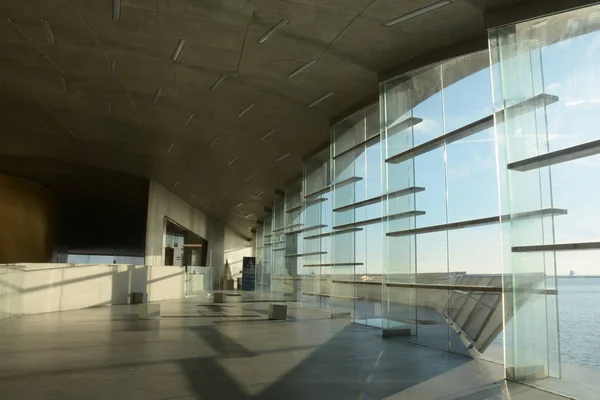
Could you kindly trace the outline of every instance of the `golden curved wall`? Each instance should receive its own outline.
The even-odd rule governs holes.
[[[32,262],[51,262],[52,254],[57,235],[57,214],[58,206],[56,197],[46,189],[32,182],[21,179],[0,174],[0,264],[7,263]]]

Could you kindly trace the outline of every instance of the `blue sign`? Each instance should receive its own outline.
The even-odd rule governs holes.
[[[242,291],[255,291],[255,257],[243,257],[242,272]]]

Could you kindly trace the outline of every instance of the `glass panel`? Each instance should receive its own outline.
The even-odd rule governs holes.
[[[595,252],[576,251],[583,246],[594,249],[600,238],[600,228],[593,223],[600,215],[597,205],[600,194],[593,183],[597,175],[600,147],[594,142],[600,139],[597,127],[600,121],[597,97],[599,47],[600,7],[595,6],[495,30],[490,33],[493,68],[495,110],[502,110],[502,118],[496,120],[499,149],[499,163],[501,182],[508,196],[502,203],[503,213],[511,213],[510,229],[504,231],[505,269],[513,273],[515,289],[507,304],[514,316],[506,328],[507,374],[517,379],[541,378],[547,376],[563,376],[567,381],[577,381],[574,385],[554,386],[553,380],[536,381],[536,384],[585,398],[594,379],[583,366],[600,369],[600,357],[592,351],[586,356],[576,349],[591,348],[586,332],[595,331],[593,312],[586,313],[586,305],[600,300],[599,281],[591,276],[598,275]],[[521,213],[546,210],[545,215],[532,218],[517,218]],[[535,107],[523,105],[530,98],[545,99]]]
[[[382,165],[379,129],[379,106],[375,104],[357,112],[334,126],[332,130],[332,202],[333,206],[332,223],[333,227],[331,268],[333,282],[331,303],[335,313],[346,315],[351,314],[357,322],[381,327],[382,308],[381,287],[381,251],[383,234],[381,220],[382,179],[381,175]],[[377,283],[370,286],[366,283]]]
[[[330,180],[329,160],[330,156],[329,147],[311,157],[305,161],[303,171],[303,179],[304,195],[302,203],[302,221],[305,227],[312,229],[302,233],[300,239],[304,254],[308,254],[300,259],[300,271],[302,278],[302,285],[303,303],[328,309],[331,283],[330,268],[324,265],[329,264],[331,255],[329,238],[323,235],[331,229],[331,207],[330,194],[328,190],[323,192],[323,188],[329,188]]]

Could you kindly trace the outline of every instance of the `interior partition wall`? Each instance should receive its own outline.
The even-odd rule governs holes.
[[[597,332],[600,315],[600,285],[598,263],[600,244],[600,190],[597,184],[600,161],[600,103],[598,95],[600,84],[600,7],[595,6],[490,31],[495,108],[499,112],[496,120],[499,149],[499,163],[501,191],[508,194],[502,204],[503,211],[511,215],[510,229],[504,231],[503,239],[506,274],[512,274],[515,289],[509,293],[520,306],[512,308],[513,315],[506,328],[506,356],[507,376],[514,379],[536,379],[551,376],[576,381],[575,385],[567,386],[570,394],[579,397],[577,391],[597,394],[597,379],[600,366]],[[535,382],[562,391],[566,388],[551,379]],[[536,218],[520,218],[532,212],[537,214]]]

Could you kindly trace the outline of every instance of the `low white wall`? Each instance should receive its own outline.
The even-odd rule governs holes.
[[[22,314],[22,298],[19,291],[22,287],[24,275],[22,267],[0,267],[0,320]]]
[[[88,265],[74,264],[21,264],[17,266],[0,266],[0,313],[7,316],[71,310],[105,305],[128,304],[131,292],[147,292],[149,301],[183,298],[185,294],[185,271],[178,267],[156,266],[112,265],[92,264]]]

